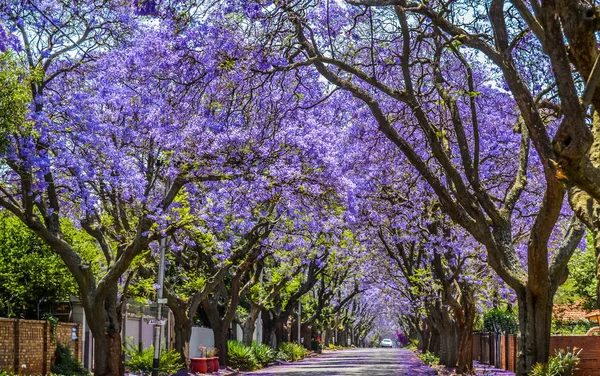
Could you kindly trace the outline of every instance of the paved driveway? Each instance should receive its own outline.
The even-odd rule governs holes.
[[[436,372],[421,362],[412,352],[405,349],[353,349],[340,351],[330,352],[318,357],[280,366],[271,367],[261,370],[244,374],[267,376],[274,375],[295,376],[340,375],[348,376],[357,375],[380,376],[437,376]]]

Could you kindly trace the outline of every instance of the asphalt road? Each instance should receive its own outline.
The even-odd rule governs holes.
[[[285,365],[270,367],[262,370],[243,374],[268,376],[273,375],[296,376],[339,375],[349,376],[358,375],[381,376],[434,376],[438,374],[420,361],[411,351],[404,349],[378,349],[357,349],[329,352],[317,357]]]

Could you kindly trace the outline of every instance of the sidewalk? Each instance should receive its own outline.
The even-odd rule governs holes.
[[[474,362],[475,374],[478,376],[515,376],[515,373],[510,371],[495,368],[491,365],[481,364],[475,360]],[[443,367],[439,371],[439,375],[446,376],[455,375],[454,368],[447,368]]]
[[[489,376],[493,375],[496,376],[515,376],[515,373],[510,371],[493,368],[491,365],[487,365],[481,364],[476,361],[474,361],[474,366],[476,370],[476,375]]]

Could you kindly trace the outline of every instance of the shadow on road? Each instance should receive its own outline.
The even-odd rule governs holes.
[[[338,375],[350,376],[355,375],[384,376],[392,375],[407,376],[435,376],[436,372],[421,362],[412,351],[404,349],[355,349],[351,350],[337,351],[318,357],[287,365],[273,367],[246,374],[268,376],[274,375],[297,376]]]

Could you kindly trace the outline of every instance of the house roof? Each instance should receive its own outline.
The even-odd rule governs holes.
[[[577,302],[571,305],[561,304],[554,305],[552,314],[553,318],[561,320],[576,320],[595,319],[595,315],[592,314],[596,311],[596,315],[600,315],[600,313],[598,310],[590,312],[583,309]]]
[[[590,320],[596,320],[600,314],[600,310],[595,310],[590,312],[585,316],[585,317]]]

